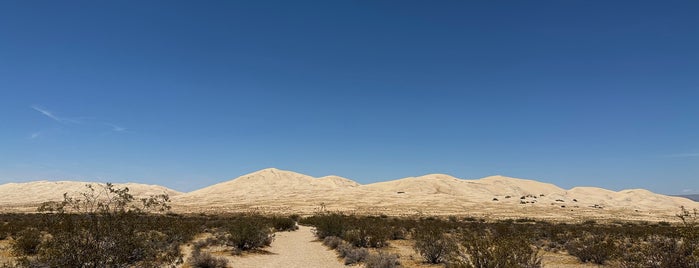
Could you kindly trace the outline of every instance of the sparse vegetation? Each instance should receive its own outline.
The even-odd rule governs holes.
[[[400,265],[398,256],[379,249],[370,254],[369,248],[382,248],[394,239],[413,239],[415,252],[426,263],[442,263],[448,267],[541,267],[540,250],[567,253],[578,258],[581,263],[611,264],[623,267],[699,267],[699,212],[682,208],[676,217],[682,222],[634,223],[619,221],[607,222],[590,220],[576,224],[550,223],[527,218],[487,221],[473,217],[447,217],[399,218],[387,216],[359,216],[334,213],[322,213],[309,217],[262,216],[257,214],[193,215],[184,216],[167,213],[167,197],[135,200],[126,189],[117,189],[109,185],[88,187],[87,192],[75,197],[65,196],[63,202],[44,203],[39,214],[0,214],[0,237],[9,239],[12,253],[18,257],[13,265],[20,267],[158,267],[180,265],[186,261],[191,267],[225,267],[227,262],[210,254],[207,247],[214,245],[227,247],[234,253],[266,247],[271,243],[275,231],[288,231],[297,229],[297,223],[314,226],[315,234],[325,246],[337,251],[347,264],[361,263],[367,267],[396,267]],[[184,261],[179,249],[181,244],[192,242],[192,256]],[[194,235],[208,232],[206,239],[193,241]]]

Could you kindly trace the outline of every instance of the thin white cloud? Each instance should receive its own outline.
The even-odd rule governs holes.
[[[106,125],[110,126],[112,129],[112,131],[119,132],[125,132],[127,129],[123,127],[113,124],[109,123],[108,123],[103,123]]]
[[[674,154],[664,155],[660,157],[667,158],[686,158],[695,157],[699,157],[699,153],[680,153],[678,154]]]
[[[59,117],[55,115],[50,111],[36,105],[33,105],[29,107],[55,121],[61,123],[79,123],[79,121],[73,119],[67,118]]]
[[[33,132],[35,133],[31,133],[29,137],[30,139],[34,139],[38,138],[41,134],[41,132]]]

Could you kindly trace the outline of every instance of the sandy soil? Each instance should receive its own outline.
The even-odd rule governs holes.
[[[251,268],[264,267],[283,267],[292,268],[325,267],[329,268],[336,267],[346,267],[337,256],[335,252],[326,248],[316,239],[311,231],[312,227],[300,226],[299,230],[292,232],[278,232],[270,247],[265,249],[270,253],[266,254],[260,254],[228,257],[231,267]]]

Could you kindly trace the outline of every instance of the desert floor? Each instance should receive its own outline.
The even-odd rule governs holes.
[[[312,233],[312,227],[300,226],[299,230],[291,232],[276,232],[275,238],[270,247],[265,248],[261,251],[250,253],[245,253],[240,256],[233,256],[226,250],[213,248],[211,252],[213,256],[226,258],[229,262],[229,267],[257,268],[262,267],[314,268],[351,267],[363,267],[363,265],[346,266],[341,259],[337,257],[336,252],[325,247]],[[410,268],[425,267],[445,267],[440,264],[434,265],[426,264],[421,261],[420,257],[413,249],[413,242],[409,240],[392,240],[388,247],[380,250],[399,255],[402,267]],[[565,254],[546,252],[542,251],[543,267],[561,267],[566,268],[589,267],[603,267],[597,265],[580,263],[575,257]],[[190,246],[182,248],[186,260],[191,250]],[[182,268],[189,268],[190,266],[186,264]]]

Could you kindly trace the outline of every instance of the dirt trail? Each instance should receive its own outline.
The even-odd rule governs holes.
[[[346,267],[337,256],[335,252],[325,247],[319,242],[317,242],[311,231],[311,227],[300,226],[299,230],[292,232],[277,232],[274,240],[269,248],[264,248],[271,254],[257,254],[240,257],[229,258],[231,267],[248,267],[252,268],[263,267],[307,268],[312,267],[325,267],[329,268],[338,267]]]

